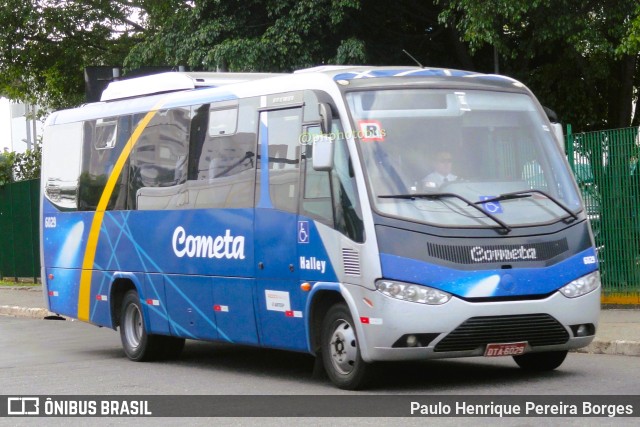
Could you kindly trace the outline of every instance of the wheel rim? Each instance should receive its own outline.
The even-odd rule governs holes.
[[[124,322],[125,336],[127,343],[130,348],[135,349],[140,345],[141,338],[143,334],[143,330],[142,317],[139,308],[134,304],[129,304],[126,308]]]
[[[336,326],[332,334],[329,344],[329,348],[332,364],[336,371],[345,375],[351,373],[355,368],[358,351],[356,337],[352,326],[345,320],[340,320],[336,321]]]

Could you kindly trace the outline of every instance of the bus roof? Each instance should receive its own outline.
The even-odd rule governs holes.
[[[52,113],[47,120],[48,125],[66,123],[81,120],[150,111],[161,99],[165,108],[236,99],[247,96],[254,96],[305,89],[322,89],[329,90],[330,86],[370,87],[403,84],[409,79],[422,83],[447,84],[464,87],[518,88],[526,90],[522,84],[506,76],[477,73],[466,71],[436,68],[422,68],[414,66],[338,66],[333,65],[308,68],[289,73],[264,73],[170,72],[112,82],[103,93],[101,101],[85,105],[79,108]]]
[[[101,101],[110,101],[160,93],[194,89],[200,87],[217,87],[231,84],[277,76],[281,74],[269,73],[224,73],[202,72],[189,73],[187,72],[167,72],[152,75],[116,81],[109,84],[102,94]]]

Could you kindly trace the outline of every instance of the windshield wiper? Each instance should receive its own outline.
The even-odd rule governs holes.
[[[574,220],[578,220],[578,216],[567,208],[564,204],[552,196],[540,190],[534,189],[526,190],[504,193],[496,197],[476,202],[473,204],[480,205],[498,201],[531,197],[533,192],[535,193],[543,195],[571,216]]]
[[[382,195],[377,196],[380,198],[390,198],[409,199],[413,200],[418,199],[432,199],[437,200],[450,197],[456,198],[462,201],[468,205],[474,208],[492,220],[500,226],[500,230],[505,234],[509,233],[512,229],[505,223],[494,215],[486,211],[469,200],[455,193],[419,193],[415,194]]]

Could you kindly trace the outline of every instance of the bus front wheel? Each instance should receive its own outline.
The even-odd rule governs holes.
[[[516,363],[523,369],[530,371],[538,371],[538,372],[554,370],[560,366],[566,358],[568,351],[564,350],[565,351],[556,351],[533,353],[529,353],[513,357]]]
[[[349,390],[355,390],[363,387],[367,382],[371,366],[362,359],[352,317],[346,304],[340,303],[331,307],[325,316],[322,327],[322,345],[321,352],[325,370],[331,381],[339,388]]]

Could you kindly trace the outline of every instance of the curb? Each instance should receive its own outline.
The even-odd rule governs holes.
[[[574,350],[575,352],[582,353],[615,355],[634,356],[640,356],[640,342],[636,341],[617,340],[605,341],[595,339],[589,346]]]
[[[42,308],[31,308],[16,306],[12,306],[0,305],[0,315],[4,315],[18,317],[24,317],[38,319],[43,319],[49,316],[57,316],[56,314],[51,312],[46,309]]]

